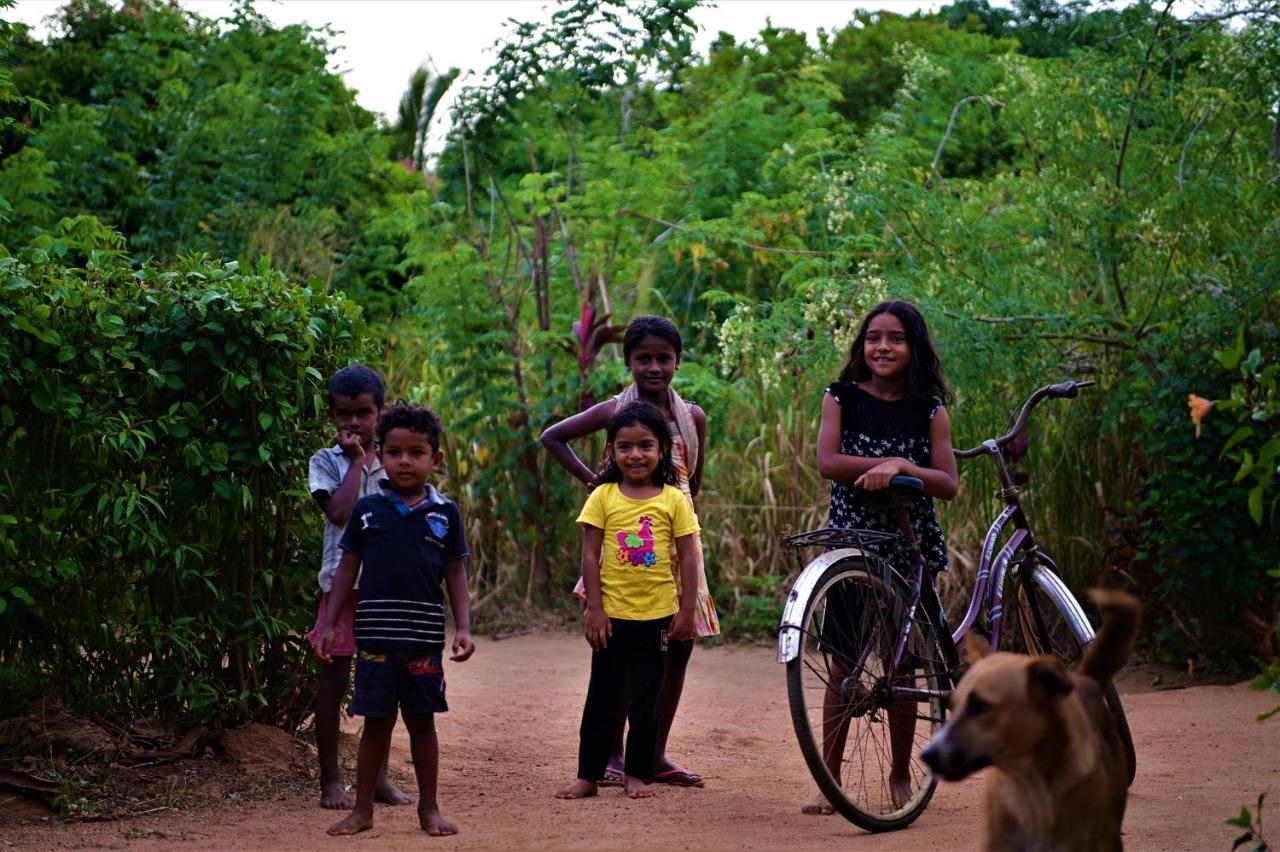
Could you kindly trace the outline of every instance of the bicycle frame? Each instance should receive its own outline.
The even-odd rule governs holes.
[[[1019,490],[1012,477],[1000,448],[995,440],[987,440],[981,445],[995,463],[1002,487],[998,494],[1007,504],[992,524],[985,536],[973,595],[966,613],[952,635],[953,642],[958,643],[963,635],[973,626],[985,605],[990,633],[989,640],[993,649],[1000,649],[1000,634],[1003,612],[1003,592],[1005,575],[1014,556],[1022,551],[1039,552],[1018,498]],[[1015,529],[999,553],[992,557],[996,544],[1011,523]]]

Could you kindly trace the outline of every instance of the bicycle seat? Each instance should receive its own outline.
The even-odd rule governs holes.
[[[870,507],[880,511],[892,511],[899,507],[905,507],[914,500],[923,496],[924,484],[920,478],[904,475],[898,475],[891,478],[889,488],[885,490],[870,492],[863,491]]]
[[[905,475],[896,475],[890,481],[890,492],[896,496],[909,497],[915,497],[922,496],[924,491],[924,484],[922,480],[916,477]]]

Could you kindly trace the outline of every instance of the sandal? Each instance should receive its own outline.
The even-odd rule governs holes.
[[[651,781],[655,783],[665,784],[682,787],[704,787],[705,779],[701,776],[679,767],[676,767],[656,774]]]
[[[621,787],[625,785],[625,773],[611,768],[606,770],[603,779],[597,782],[598,786],[603,787]]]

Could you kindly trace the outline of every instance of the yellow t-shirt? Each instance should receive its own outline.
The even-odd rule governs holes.
[[[668,484],[658,496],[642,500],[627,497],[616,483],[604,483],[591,493],[577,520],[578,525],[587,525],[604,530],[600,572],[604,612],[610,617],[629,620],[651,620],[677,613],[678,605],[671,558],[672,540],[699,531],[698,521],[682,492]]]

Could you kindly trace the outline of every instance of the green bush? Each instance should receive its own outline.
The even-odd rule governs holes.
[[[323,380],[355,346],[353,311],[343,299],[298,286],[264,266],[253,272],[197,258],[135,270],[104,251],[89,251],[85,270],[64,267],[67,242],[48,238],[21,258],[0,258],[0,648],[0,706],[15,712],[35,696],[53,698],[81,711],[111,715],[154,713],[193,722],[243,719],[296,720],[301,713],[297,676],[305,670],[300,635],[311,611],[318,522],[304,489],[307,457],[324,440],[316,430],[324,411]]]

